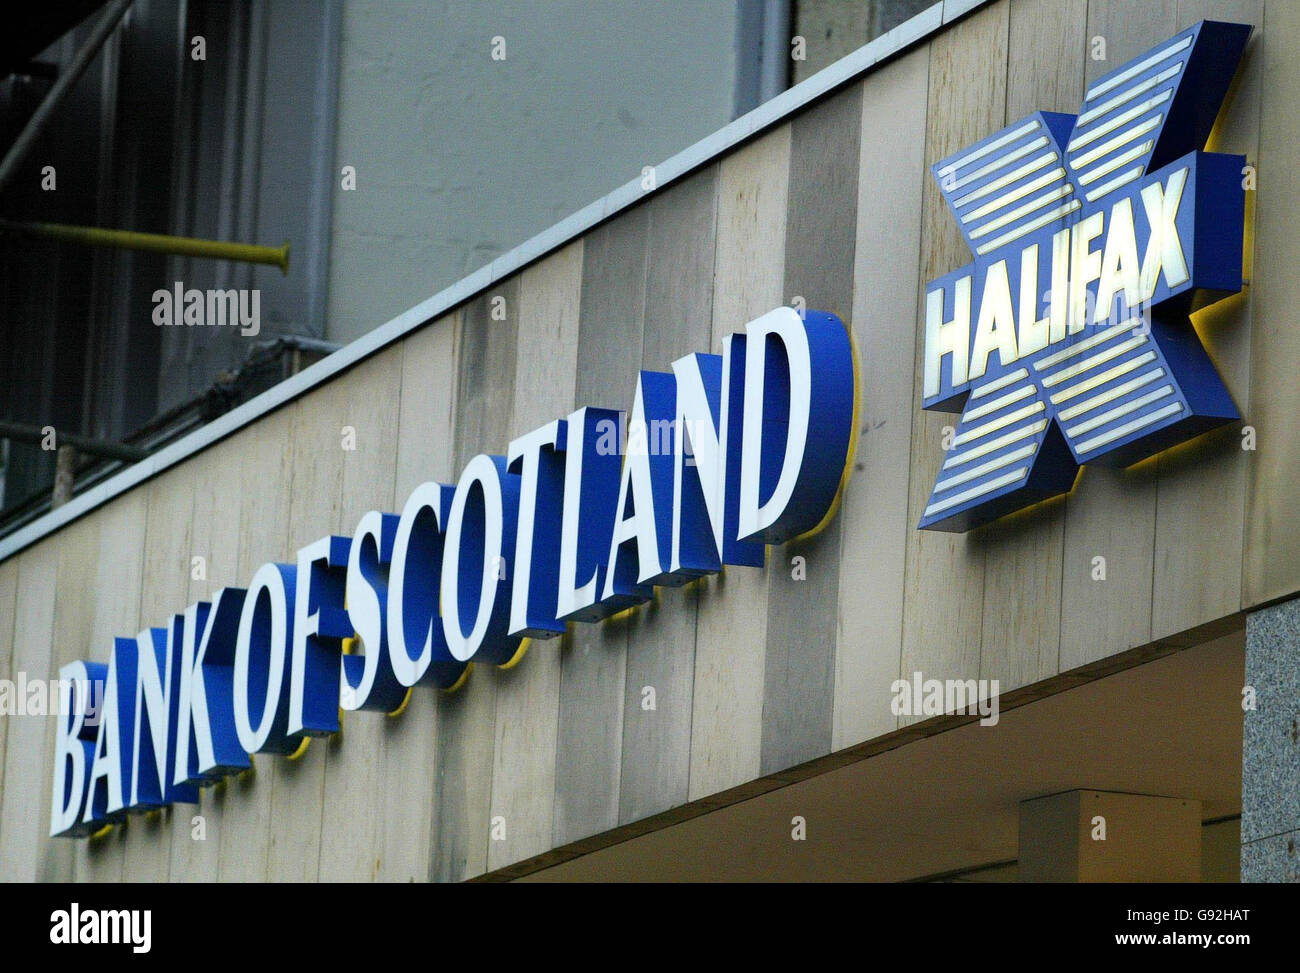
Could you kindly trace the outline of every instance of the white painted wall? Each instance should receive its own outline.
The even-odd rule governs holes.
[[[341,342],[349,341],[480,267],[495,257],[730,121],[734,101],[736,0],[679,0],[670,5],[618,0],[346,0],[339,70],[340,86],[328,310],[326,337]],[[338,171],[346,164],[357,167],[357,190],[341,191]],[[505,61],[491,59],[492,39],[498,35],[506,41]]]

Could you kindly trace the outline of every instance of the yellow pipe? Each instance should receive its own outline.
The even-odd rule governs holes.
[[[152,233],[47,223],[22,223],[0,219],[0,230],[91,246],[111,247],[186,256],[239,261],[277,266],[287,275],[289,259],[289,245],[287,241],[279,248],[259,245],[216,241]]]

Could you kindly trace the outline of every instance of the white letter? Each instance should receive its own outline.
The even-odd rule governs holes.
[[[241,747],[250,754],[261,750],[270,740],[280,705],[285,673],[286,649],[289,638],[289,596],[284,577],[276,563],[266,563],[257,571],[249,587],[240,620],[235,652],[233,701],[235,727]],[[254,727],[250,708],[250,668],[253,650],[262,651],[263,645],[253,646],[254,625],[262,611],[264,599],[266,612],[258,633],[266,632],[266,683],[262,710]]]
[[[507,450],[507,462],[512,469],[519,460],[520,498],[516,533],[514,567],[509,634],[519,634],[528,628],[528,606],[538,488],[540,453],[543,448],[555,446],[559,434],[560,422],[555,420],[512,441]]]
[[[1150,226],[1150,235],[1141,271],[1142,299],[1146,302],[1155,294],[1159,272],[1163,269],[1168,286],[1172,289],[1188,281],[1189,274],[1176,225],[1176,219],[1189,169],[1183,168],[1170,175],[1166,191],[1157,183],[1146,186],[1141,191],[1144,207]]]
[[[608,559],[608,566],[602,600],[613,596],[617,562],[621,545],[628,541],[635,541],[638,569],[637,582],[642,583],[662,573],[656,530],[642,380],[638,378],[632,418],[629,424],[629,438],[623,466]],[[629,493],[633,498],[634,510],[630,517],[625,515]]]
[[[450,654],[459,661],[469,661],[480,647],[487,633],[495,602],[498,579],[494,559],[500,556],[503,536],[503,501],[497,470],[490,457],[480,454],[467,465],[457,485],[448,519],[443,566],[440,582],[443,630]],[[476,483],[482,492],[484,512],[483,553],[479,594],[473,625],[468,635],[463,632],[460,621],[459,586],[459,557],[468,496]]]
[[[939,394],[941,389],[941,362],[945,354],[952,354],[951,387],[955,388],[967,382],[969,346],[972,277],[965,276],[956,280],[954,287],[954,319],[949,322],[943,322],[944,292],[942,288],[929,291],[926,296],[926,319],[924,373],[924,397],[929,398]]]
[[[797,312],[783,306],[769,312],[747,326],[741,467],[738,520],[738,539],[743,540],[761,532],[778,520],[791,499],[804,457],[811,405],[811,359],[807,333]],[[782,343],[789,368],[789,409],[783,465],[773,492],[765,503],[759,496],[760,470],[764,433],[763,406],[766,377],[767,345],[772,338]]]

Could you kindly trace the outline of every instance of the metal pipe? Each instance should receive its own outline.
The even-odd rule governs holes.
[[[99,20],[64,72],[59,77],[0,163],[0,191],[1,193],[39,137],[52,114],[92,61],[131,5],[132,0],[115,0]]]
[[[288,334],[279,336],[274,339],[259,346],[264,349],[272,348],[277,345],[296,350],[301,350],[320,354],[323,356],[333,354],[343,346],[338,343],[303,335]]]
[[[142,448],[121,443],[99,440],[89,437],[55,430],[54,435],[55,446],[71,445],[81,453],[129,463],[137,462],[147,457],[150,453]],[[45,441],[48,427],[40,427],[0,420],[0,438],[40,445]]]
[[[760,64],[759,93],[759,104],[766,102],[784,91],[790,86],[791,68],[790,46],[792,30],[790,0],[766,0],[763,11],[761,44],[762,56]]]
[[[289,259],[289,242],[278,247],[208,240],[170,235],[61,224],[16,222],[0,219],[0,232],[10,232],[91,246],[111,247],[176,255],[248,262],[276,266],[287,274]]]
[[[56,455],[56,473],[50,503],[51,509],[61,506],[72,499],[80,457],[80,452],[75,446],[66,443],[59,445]]]

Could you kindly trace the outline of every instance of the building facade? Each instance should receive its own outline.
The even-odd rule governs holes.
[[[252,769],[203,788],[197,803],[121,816],[91,838],[49,837],[58,721],[14,715],[0,719],[0,876],[17,880],[409,880],[637,878],[1296,881],[1299,821],[1300,531],[1291,485],[1300,466],[1291,310],[1300,298],[1288,201],[1300,160],[1300,10],[1275,0],[946,0],[843,58],[638,179],[283,383],[0,541],[0,675],[50,680],[76,659],[107,663],[114,637],[132,637],[327,535],[350,537],[367,511],[398,512],[422,482],[454,483],[472,460],[584,405],[630,410],[639,375],[698,352],[722,354],[724,338],[780,305],[832,312],[851,330],[857,361],[857,408],[848,478],[824,530],[767,548],[765,567],[732,565],[598,623],[571,623],[561,638],[533,641],[515,666],[478,665],[454,692],[417,685],[400,713],[347,712],[340,733],[316,738],[293,758],[257,753]],[[1189,318],[1241,417],[1122,469],[1087,463],[1068,491],[964,532],[922,531],[957,419],[926,409],[927,293],[973,258],[935,167],[1037,112],[1078,114],[1105,78],[1205,19],[1252,26],[1206,149],[1242,158],[1244,287]],[[997,714],[927,709],[926,681],[996,682]],[[331,281],[331,305],[345,299],[346,275]]]

